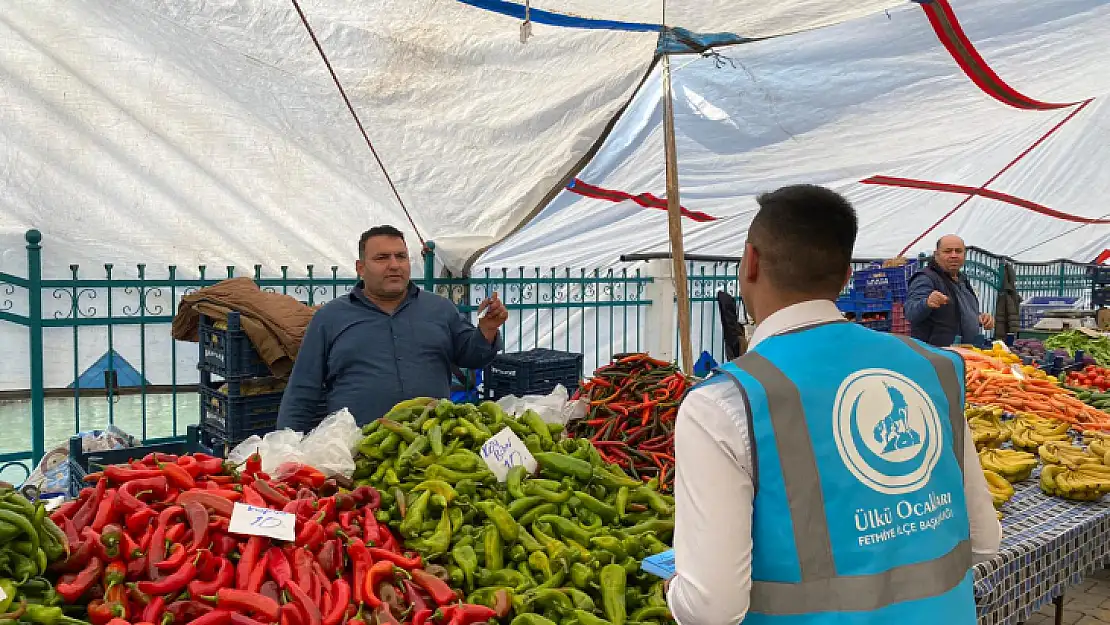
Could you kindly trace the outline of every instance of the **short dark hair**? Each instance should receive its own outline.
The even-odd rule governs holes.
[[[749,241],[759,253],[761,265],[774,285],[790,293],[834,297],[842,288],[851,264],[851,257],[858,229],[857,213],[846,199],[834,191],[814,185],[792,185],[758,196],[757,201],[760,208],[749,229]]]
[[[359,251],[358,256],[361,260],[365,251],[365,243],[371,238],[381,236],[396,238],[404,240],[404,234],[398,229],[390,225],[381,225],[370,228],[361,234],[359,242]]]

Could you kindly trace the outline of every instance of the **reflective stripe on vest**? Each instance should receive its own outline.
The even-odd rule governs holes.
[[[753,580],[751,592],[751,612],[769,615],[796,615],[826,612],[851,612],[872,611],[897,603],[939,596],[953,589],[963,581],[973,563],[970,541],[965,539],[956,544],[947,554],[929,561],[895,567],[878,574],[857,576],[837,576],[824,502],[819,489],[812,488],[820,479],[799,388],[769,360],[757,352],[750,352],[730,364],[751,376],[764,388],[783,478],[792,523],[801,579],[798,583]],[[916,353],[932,365],[950,406],[957,408],[949,411],[954,451],[963,474],[964,421],[958,372],[950,360],[923,347],[911,339],[899,337]],[[723,371],[746,393],[739,379],[724,366]]]

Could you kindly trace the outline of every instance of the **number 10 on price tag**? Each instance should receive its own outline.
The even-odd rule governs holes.
[[[238,534],[262,536],[290,542],[295,539],[295,531],[296,515],[267,508],[261,508],[236,502],[229,523],[229,532]]]

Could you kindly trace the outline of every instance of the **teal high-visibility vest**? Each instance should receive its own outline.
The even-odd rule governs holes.
[[[964,416],[963,363],[956,354],[931,348],[912,339],[872,331],[855,324],[834,322],[770,337],[738,359],[719,368],[739,385],[746,402],[755,482],[751,603],[743,625],[918,625],[972,625],[976,624],[969,522],[963,486]]]

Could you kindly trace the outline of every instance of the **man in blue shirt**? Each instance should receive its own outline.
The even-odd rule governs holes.
[[[421,290],[410,281],[411,266],[403,233],[391,226],[377,226],[361,235],[356,270],[361,279],[350,293],[334,299],[317,311],[308,327],[282,400],[277,426],[307,433],[328,414],[347,407],[361,425],[377,420],[399,401],[423,396],[446,398],[450,392],[451,366],[478,368],[488,365],[503,346],[499,331],[509,315],[496,293],[481,304],[478,328],[462,317],[452,302],[434,293]]]
[[[928,265],[910,278],[904,312],[911,325],[911,334],[914,338],[938,347],[951,346],[957,336],[962,342],[969,343],[980,338],[980,327],[989,330],[995,326],[992,315],[980,312],[980,303],[966,276],[962,271],[966,256],[966,247],[962,239],[954,235],[947,235],[938,240],[936,250]]]

